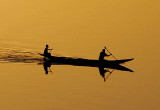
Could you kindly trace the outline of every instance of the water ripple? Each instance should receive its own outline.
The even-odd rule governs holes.
[[[5,48],[0,47],[0,61],[1,63],[6,62],[16,62],[31,63],[35,63],[42,62],[43,58],[43,57],[39,55],[39,53],[32,51],[31,52],[20,49]]]

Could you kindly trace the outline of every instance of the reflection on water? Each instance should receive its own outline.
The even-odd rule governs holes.
[[[42,61],[42,57],[36,52],[31,52],[20,49],[3,48],[1,46],[0,51],[1,54],[0,55],[0,60],[1,62],[5,61],[12,62],[18,62],[29,63],[40,62]]]
[[[160,16],[159,12],[160,8],[159,4],[160,0],[89,0],[8,0],[1,0],[0,5],[0,47],[8,47],[6,48],[0,48],[0,62],[8,62],[10,63],[0,63],[0,99],[0,109],[5,110],[87,110],[159,110],[160,94],[160,79],[159,81],[160,74],[160,56],[159,48],[160,40],[159,23]],[[44,75],[43,58],[34,51],[40,50],[43,53],[43,47],[47,44],[54,48],[54,55],[57,53],[66,56],[73,56],[81,58],[94,59],[98,59],[99,53],[104,46],[107,46],[114,56],[119,59],[134,57],[136,61],[127,63],[125,66],[132,68],[137,74],[129,74],[129,72],[118,71],[113,69],[114,73],[112,75],[112,69],[95,67],[81,66],[75,67],[68,64],[61,66],[51,65],[54,75],[50,75],[50,70],[48,67],[48,75]],[[102,78],[103,76],[108,81],[104,85]],[[33,51],[29,52],[24,49],[32,49]],[[25,63],[12,63],[9,62],[23,62]],[[42,62],[42,65],[35,65]],[[113,55],[111,58],[106,58],[112,60]],[[99,75],[99,71],[101,71],[101,75]],[[21,48],[22,50],[14,48]]]

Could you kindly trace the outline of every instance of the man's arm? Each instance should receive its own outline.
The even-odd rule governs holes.
[[[105,53],[105,56],[109,56],[113,54],[111,54],[109,55]]]

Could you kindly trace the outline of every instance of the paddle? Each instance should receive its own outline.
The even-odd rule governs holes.
[[[112,73],[114,73],[112,72],[116,69],[114,69],[110,72],[109,70],[110,74],[109,75],[108,74],[106,78],[104,78],[104,81],[106,81],[111,74]]]
[[[106,47],[105,45],[105,48],[116,60],[118,60],[114,57],[116,56],[113,56],[114,55],[110,53],[110,52]]]
[[[49,66],[50,71],[48,72],[51,72],[53,75],[51,68]]]

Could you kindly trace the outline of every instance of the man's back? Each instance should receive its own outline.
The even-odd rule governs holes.
[[[45,48],[44,53],[44,55],[48,54],[48,48]]]
[[[100,51],[99,60],[104,60],[104,58],[106,55],[106,53],[102,51],[101,53]]]

